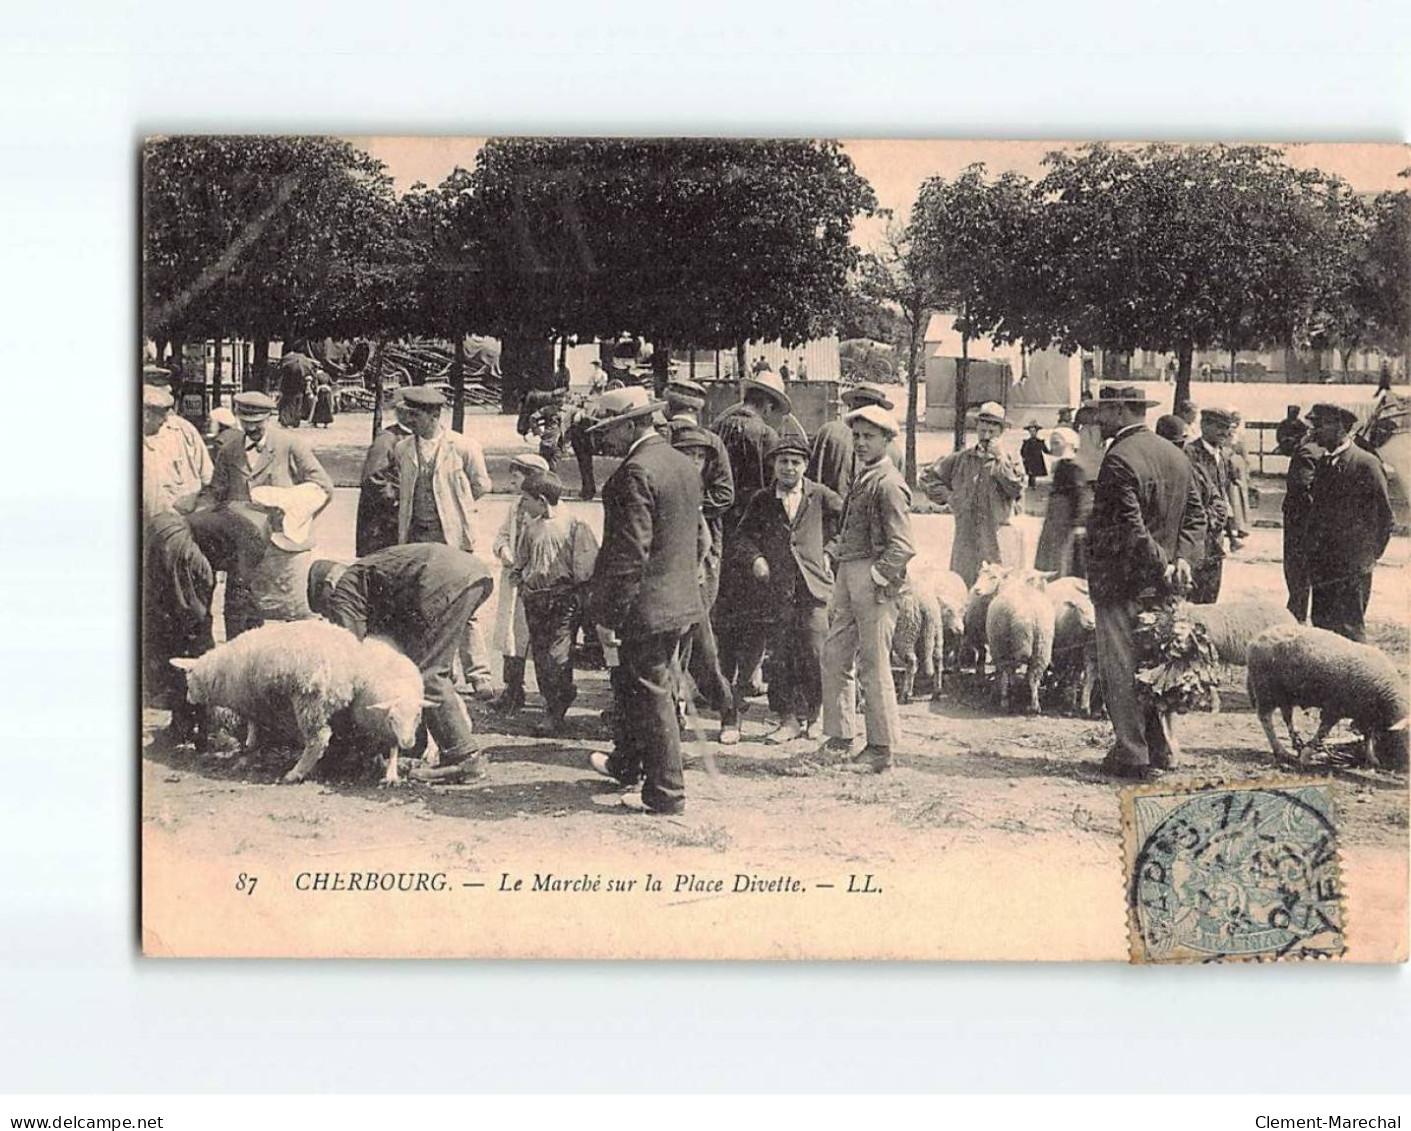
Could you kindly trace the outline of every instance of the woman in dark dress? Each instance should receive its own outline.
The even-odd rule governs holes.
[[[1056,571],[1059,576],[1086,577],[1085,528],[1091,506],[1092,487],[1086,468],[1075,457],[1079,442],[1076,434],[1068,428],[1057,428],[1050,436],[1049,447],[1056,460],[1053,470],[1053,480],[1044,522],[1036,549],[1035,570]]]
[[[318,375],[313,408],[312,423],[316,426],[320,425],[327,426],[334,420],[333,388],[331,379],[327,373],[321,371]]]
[[[1022,443],[1020,453],[1030,489],[1034,487],[1037,479],[1048,476],[1048,469],[1044,456],[1051,453],[1039,435],[1039,425],[1035,422],[1030,422],[1026,427],[1029,436]]]

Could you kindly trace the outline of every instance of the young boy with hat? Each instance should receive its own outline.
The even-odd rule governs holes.
[[[528,477],[550,471],[547,462],[538,453],[526,452],[512,458],[509,471],[511,487],[517,497],[508,509],[492,544],[493,555],[501,566],[501,573],[493,645],[502,655],[504,687],[493,708],[512,713],[524,706],[524,678],[529,646],[529,632],[523,605],[514,576],[520,534],[529,515],[529,507],[521,492]]]
[[[544,697],[551,733],[562,733],[567,711],[576,697],[571,658],[573,637],[579,609],[579,594],[592,578],[599,548],[596,538],[585,522],[558,510],[563,488],[559,478],[549,470],[528,475],[522,484],[521,497],[526,516],[518,540],[510,581],[520,589],[539,689]]]
[[[769,452],[774,483],[756,492],[746,506],[737,531],[735,551],[741,575],[752,588],[746,604],[754,613],[746,621],[746,638],[739,670],[748,677],[767,646],[773,658],[768,701],[779,722],[769,741],[784,743],[808,734],[822,707],[822,653],[828,626],[826,609],[834,588],[833,572],[823,549],[835,538],[842,512],[842,499],[826,486],[805,479],[804,472],[810,452],[806,438],[791,433],[779,438]]]
[[[900,432],[893,416],[878,406],[863,406],[844,418],[852,428],[858,470],[843,507],[834,557],[838,564],[829,613],[822,671],[825,756],[851,753],[856,713],[855,668],[864,688],[867,745],[846,767],[855,772],[878,773],[891,768],[893,746],[901,733],[889,657],[897,618],[897,599],[906,581],[907,564],[915,554],[909,515],[910,492],[903,478],[886,456],[887,443]]]

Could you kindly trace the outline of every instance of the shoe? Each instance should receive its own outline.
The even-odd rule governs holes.
[[[848,738],[830,737],[818,748],[817,755],[821,760],[830,761],[850,757],[853,751],[853,740]]]
[[[869,744],[841,767],[849,772],[863,774],[878,774],[894,768],[890,748]]]
[[[781,722],[777,728],[766,737],[765,741],[770,744],[779,745],[790,743],[802,737],[804,733],[796,719],[786,719]]]
[[[737,745],[741,740],[741,731],[737,724],[722,726],[718,740],[720,745]]]
[[[681,799],[663,804],[650,804],[646,802],[635,792],[624,796],[621,801],[621,806],[634,812],[665,816],[675,816],[684,813],[686,806],[685,800]]]
[[[588,759],[589,767],[597,773],[613,781],[624,788],[629,788],[637,783],[641,776],[629,780],[624,778],[613,770],[610,756],[602,752],[591,752]]]
[[[1119,779],[1139,782],[1159,780],[1165,773],[1166,767],[1155,765],[1137,765],[1117,761],[1112,752],[1104,759],[1101,765],[1103,771]]]
[[[473,780],[485,777],[488,773],[488,761],[481,753],[477,752],[451,765],[444,764],[432,767],[421,764],[409,770],[408,775],[412,780],[434,783],[440,782]]]

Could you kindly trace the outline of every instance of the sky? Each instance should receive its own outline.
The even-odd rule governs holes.
[[[1051,150],[1072,143],[1052,140],[1025,141],[908,140],[846,140],[841,145],[874,188],[880,204],[903,220],[909,213],[922,180],[936,173],[951,178],[974,161],[984,162],[991,173],[1013,171],[1036,179],[1043,174],[1042,157]],[[1374,192],[1408,186],[1396,174],[1411,165],[1411,146],[1392,144],[1350,144],[1314,143],[1283,146],[1287,160],[1297,168],[1316,168],[1343,176],[1355,190]],[[400,192],[418,181],[436,185],[458,165],[470,169],[485,139],[454,137],[353,137],[348,139],[384,161]],[[854,231],[855,242],[870,247],[882,233],[882,221],[862,220]]]

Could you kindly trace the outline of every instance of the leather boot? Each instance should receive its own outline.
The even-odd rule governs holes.
[[[525,702],[524,681],[526,666],[526,658],[507,655],[503,657],[503,672],[504,688],[501,694],[492,705],[494,710],[504,713],[513,713],[522,708]]]

